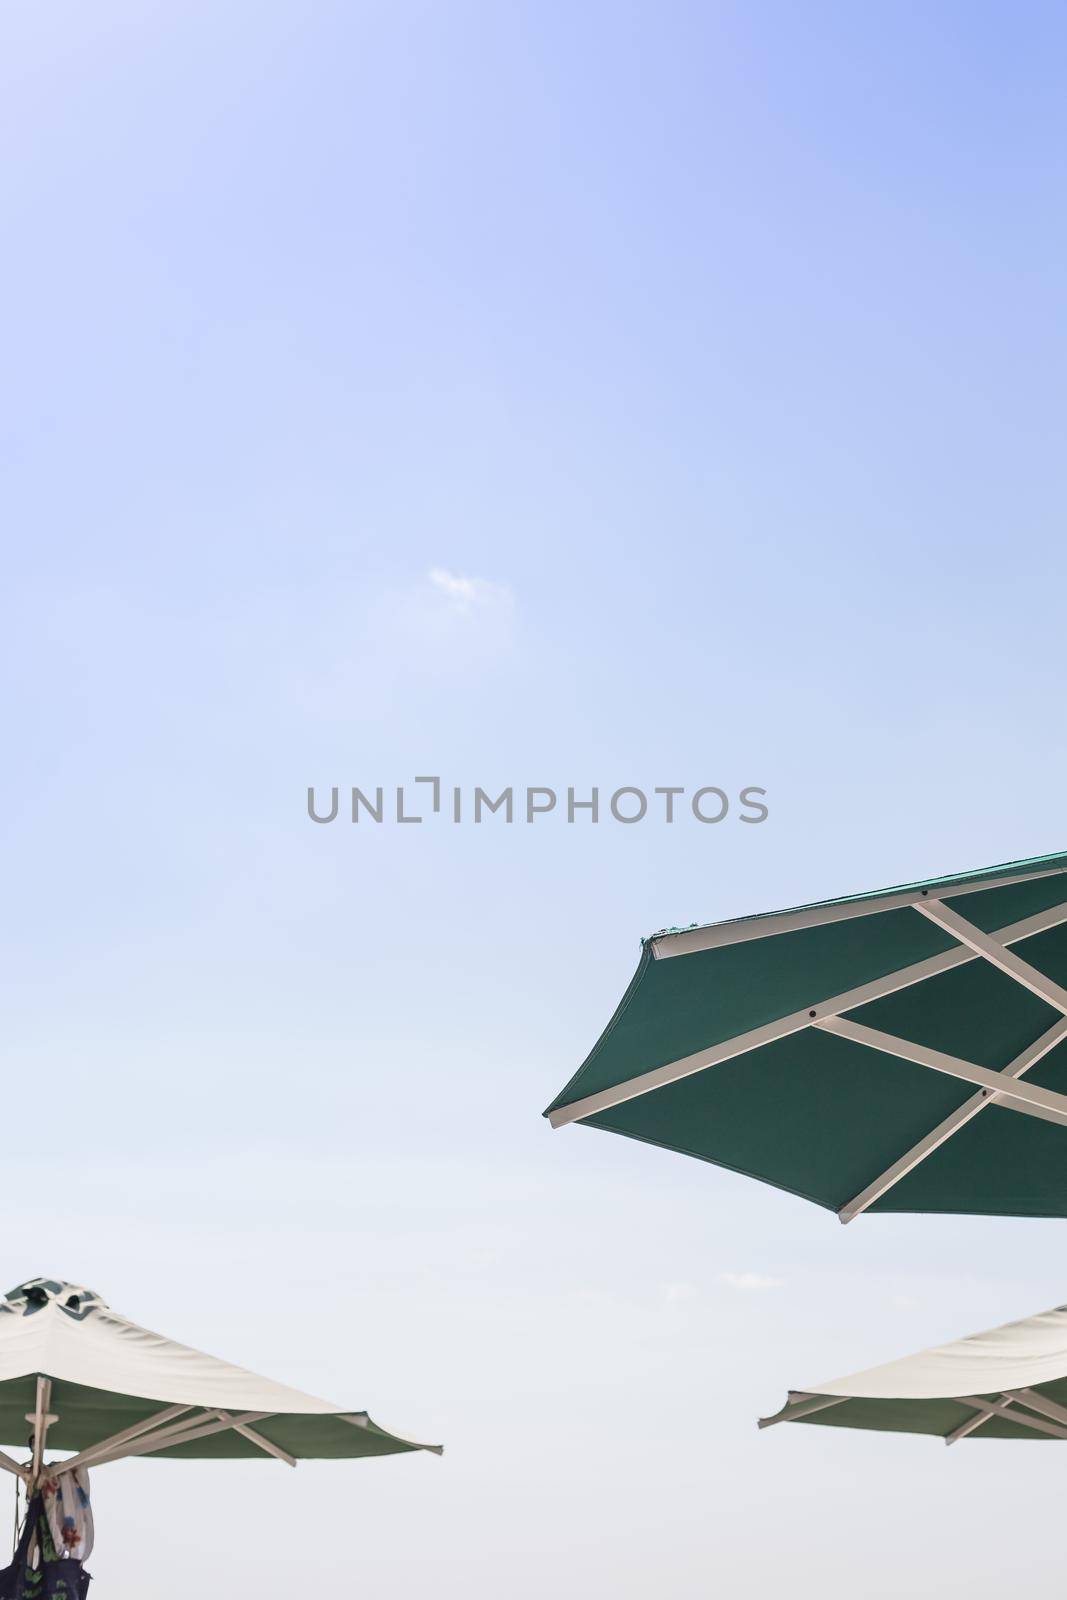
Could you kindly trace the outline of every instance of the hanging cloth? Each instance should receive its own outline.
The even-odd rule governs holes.
[[[42,1498],[55,1551],[58,1556],[84,1560],[91,1554],[94,1540],[93,1520],[89,1494],[89,1478],[87,1469],[79,1468],[72,1472],[59,1472],[56,1476],[45,1479],[41,1486]]]

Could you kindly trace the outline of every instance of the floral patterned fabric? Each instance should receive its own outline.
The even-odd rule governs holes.
[[[85,1560],[91,1554],[94,1540],[94,1527],[89,1495],[89,1477],[86,1469],[80,1468],[73,1472],[62,1472],[44,1481],[41,1486],[42,1499],[50,1534],[57,1556]]]

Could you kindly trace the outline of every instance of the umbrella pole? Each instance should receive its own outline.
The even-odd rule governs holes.
[[[32,1463],[27,1482],[27,1505],[37,1491],[43,1474],[43,1457],[48,1427],[59,1418],[49,1413],[52,1384],[51,1379],[38,1375],[37,1382],[35,1412],[27,1415],[26,1420],[33,1423]],[[33,1566],[38,1542],[35,1532],[27,1553],[28,1565]]]

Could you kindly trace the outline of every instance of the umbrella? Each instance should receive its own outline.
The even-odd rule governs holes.
[[[834,1210],[845,1223],[866,1210],[1067,1216],[1067,855],[1059,854],[729,922],[662,932],[644,941],[639,967],[615,1014],[585,1062],[545,1113],[554,1127],[577,1121],[688,1154],[757,1178]]]
[[[19,1477],[31,1497],[47,1478],[135,1456],[181,1459],[274,1459],[295,1467],[299,1459],[335,1459],[385,1455],[423,1449],[440,1453],[441,1447],[417,1444],[383,1429],[361,1411],[336,1406],[152,1333],[112,1311],[95,1292],[56,1280],[34,1279],[11,1291],[0,1303],[0,1444],[19,1445],[30,1432],[32,1457],[22,1464],[0,1450],[0,1467]],[[70,1458],[44,1465],[45,1448],[73,1452]]]
[[[963,1438],[1067,1439],[1067,1305],[938,1347],[848,1377],[790,1393],[786,1406],[777,1414],[759,1421],[761,1428],[784,1422],[936,1435],[950,1445]]]

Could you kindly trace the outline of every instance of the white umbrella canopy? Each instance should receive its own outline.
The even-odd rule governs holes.
[[[791,1392],[783,1410],[758,1422],[761,1428],[784,1422],[936,1435],[950,1445],[964,1438],[1067,1439],[1067,1305],[845,1377]]]
[[[69,1459],[52,1463],[52,1471],[96,1466],[134,1455],[179,1459],[274,1458],[295,1466],[299,1459],[342,1459],[426,1450],[441,1454],[441,1446],[419,1444],[380,1428],[368,1415],[300,1392],[149,1331],[111,1310],[95,1292],[56,1280],[34,1279],[11,1291],[0,1303],[0,1443],[18,1446],[30,1435],[32,1461],[22,1464],[0,1451],[0,1465],[33,1486],[42,1474],[44,1448],[75,1452]]]

